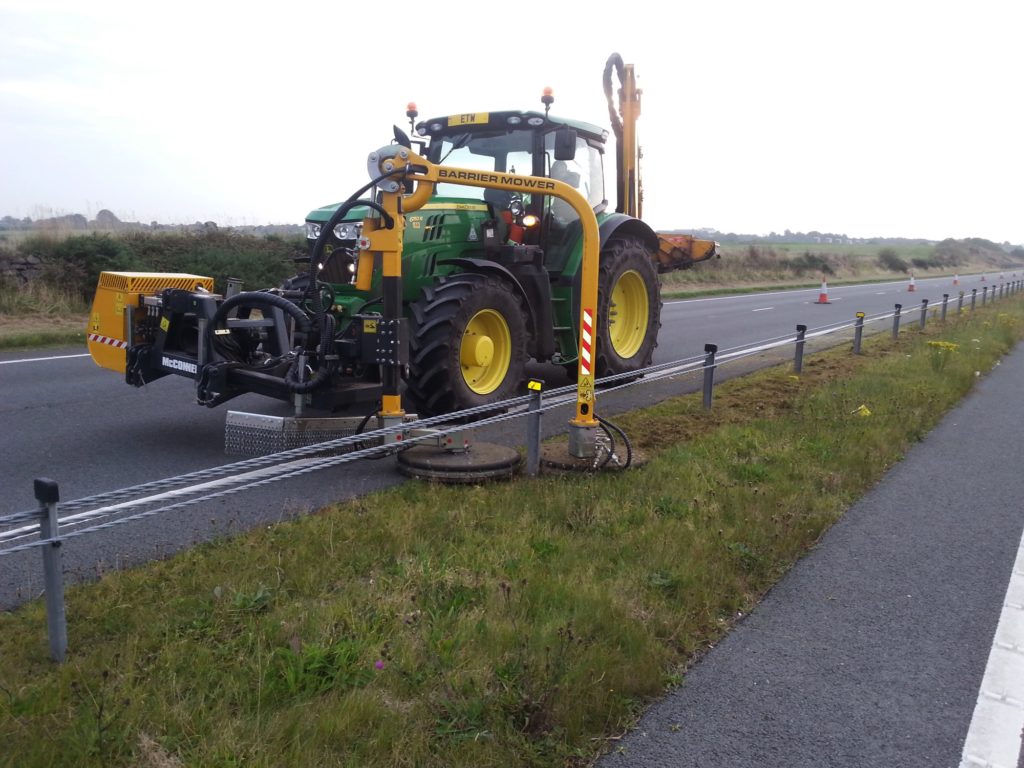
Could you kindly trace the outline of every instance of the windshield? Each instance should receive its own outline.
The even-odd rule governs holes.
[[[451,166],[476,170],[508,173],[520,175],[532,175],[532,156],[531,151],[532,133],[520,131],[510,133],[469,135],[465,134],[445,137],[432,143],[429,154],[432,162]],[[438,183],[435,194],[442,196],[482,198],[483,194],[482,188],[446,183]]]
[[[432,162],[466,169],[532,176],[534,169],[534,141],[540,139],[534,132],[526,130],[513,131],[464,133],[450,135],[434,140],[430,146],[429,158]],[[542,164],[538,164],[538,173],[569,181],[586,197],[592,207],[597,208],[605,201],[602,156],[601,149],[588,143],[584,138],[578,136],[575,157],[569,161],[554,162],[554,131],[544,134],[544,156]],[[435,195],[478,199],[491,197],[480,188],[448,183],[437,183]],[[568,171],[568,179],[559,177],[559,173]]]

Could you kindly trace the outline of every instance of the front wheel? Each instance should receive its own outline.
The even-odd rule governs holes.
[[[610,240],[601,252],[598,291],[597,346],[595,372],[598,377],[638,370],[651,365],[660,327],[661,300],[657,274],[649,253],[639,240],[622,238]]]
[[[461,273],[442,278],[435,284],[426,288],[412,306],[414,326],[410,343],[410,375],[407,392],[410,403],[420,415],[435,415],[493,403],[513,397],[524,378],[524,369],[527,358],[527,331],[523,306],[514,289],[504,281],[479,274]]]

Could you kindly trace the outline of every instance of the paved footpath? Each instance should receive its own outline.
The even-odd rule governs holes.
[[[703,768],[892,767],[1024,768],[1020,747],[1024,713],[1024,355],[1022,345],[979,383],[976,389],[830,530],[817,548],[795,566],[763,602],[687,674],[683,685],[650,709],[639,724],[598,765],[602,768],[696,766]]]

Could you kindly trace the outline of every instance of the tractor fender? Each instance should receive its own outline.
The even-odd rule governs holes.
[[[509,282],[525,304],[528,328],[534,340],[540,338],[542,329],[537,327],[537,317],[549,317],[550,309],[538,316],[537,312],[538,308],[531,299],[530,295],[516,276],[506,267],[491,260],[468,257],[460,257],[449,259],[439,260],[437,265],[449,265],[456,266],[467,272],[491,275]]]
[[[450,265],[457,266],[466,271],[493,275],[509,281],[515,288],[527,305],[528,312],[533,309],[529,298],[519,280],[506,267],[491,260],[468,257],[459,257],[450,259],[438,260],[437,265]]]
[[[614,213],[603,220],[599,225],[600,243],[602,250],[610,238],[615,236],[622,237],[631,237],[639,239],[647,246],[652,254],[657,254],[659,250],[659,240],[654,230],[644,222],[640,220],[622,213]]]

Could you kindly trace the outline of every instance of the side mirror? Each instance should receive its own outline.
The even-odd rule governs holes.
[[[393,126],[395,143],[408,149],[411,149],[411,142],[407,134],[397,126]]]
[[[569,161],[575,159],[577,139],[577,135],[576,131],[564,126],[556,130],[555,136],[554,155],[555,160]]]

